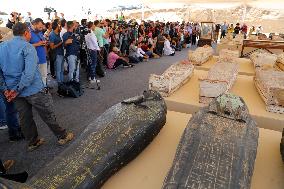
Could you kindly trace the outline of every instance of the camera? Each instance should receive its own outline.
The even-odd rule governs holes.
[[[44,12],[51,13],[52,12],[56,12],[56,10],[55,9],[50,7],[49,8],[45,7],[47,8],[44,8]]]

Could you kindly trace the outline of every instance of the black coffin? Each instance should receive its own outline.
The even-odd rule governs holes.
[[[255,123],[249,115],[247,107],[242,98],[230,94],[226,94],[214,99],[208,106],[203,108],[192,117],[187,126],[179,143],[173,164],[164,182],[163,188],[167,189],[249,189],[253,172],[258,143],[258,129]]]
[[[29,180],[27,184],[30,188],[37,189],[99,189],[107,179],[137,156],[155,137],[159,132],[166,122],[166,114],[167,110],[165,102],[159,93],[154,91],[145,91],[142,96],[135,97],[122,102],[113,106],[107,110],[84,130],[84,132],[64,151],[44,168],[39,171],[34,177]]]

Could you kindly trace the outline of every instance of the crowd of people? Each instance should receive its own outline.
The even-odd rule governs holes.
[[[13,31],[14,38],[0,44],[0,84],[1,88],[0,99],[0,129],[8,129],[9,141],[17,141],[25,139],[28,144],[28,150],[34,150],[44,143],[44,139],[38,136],[37,127],[33,117],[32,108],[36,109],[42,119],[48,126],[57,138],[60,145],[63,145],[72,140],[74,137],[73,133],[67,131],[58,124],[54,110],[52,98],[49,92],[49,87],[47,81],[48,73],[56,80],[59,86],[71,81],[80,82],[80,71],[87,70],[87,81],[91,84],[100,82],[97,78],[105,76],[105,69],[116,69],[120,66],[124,68],[132,68],[136,64],[147,61],[152,58],[159,58],[162,56],[175,56],[176,52],[192,46],[196,46],[197,40],[200,36],[201,25],[198,23],[174,22],[142,21],[139,25],[134,19],[127,22],[122,18],[115,20],[109,20],[109,19],[90,21],[82,19],[80,23],[74,20],[70,21],[65,21],[63,12],[60,17],[56,15],[51,21],[46,23],[40,18],[33,19],[30,12],[25,20],[17,13],[13,12],[7,24]],[[224,37],[229,33],[236,35],[240,33],[247,35],[248,29],[246,25],[235,24],[236,26],[224,24],[215,25],[215,39]],[[6,169],[2,169],[3,175]]]

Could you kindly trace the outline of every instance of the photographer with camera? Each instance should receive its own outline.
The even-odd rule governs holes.
[[[47,68],[46,49],[47,44],[48,46],[48,41],[44,38],[44,34],[42,32],[44,28],[44,23],[42,19],[40,18],[36,18],[33,22],[31,28],[30,27],[31,34],[31,38],[30,42],[35,48],[37,52],[39,69],[41,74],[42,80],[46,88],[47,84]]]
[[[68,21],[67,24],[67,31],[63,36],[63,43],[66,50],[66,55],[68,63],[69,69],[68,77],[68,81],[69,81],[73,80],[74,72],[76,71],[75,75],[76,75],[75,81],[79,82],[79,64],[77,64],[77,57],[79,54],[80,49],[80,45],[78,37],[74,32],[75,26],[73,22],[74,21]]]

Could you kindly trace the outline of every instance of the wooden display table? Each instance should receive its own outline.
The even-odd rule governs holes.
[[[264,49],[272,53],[274,53],[270,50],[273,49],[281,50],[283,53],[284,49],[284,41],[280,41],[264,40],[243,40],[243,44],[241,52],[241,57],[244,57],[249,55],[254,51],[253,49]],[[253,48],[251,52],[246,53],[245,55],[244,50],[245,49],[247,48]]]
[[[165,126],[154,140],[140,155],[129,164],[108,180],[102,188],[103,189],[160,189],[162,186],[166,175],[172,164],[175,155],[176,149],[183,131],[187,124],[191,116],[192,115],[168,111],[167,122]],[[279,145],[281,136],[280,132],[273,131],[264,129],[260,129],[260,134],[256,160],[255,162],[254,173],[252,179],[251,189],[265,189],[269,188],[274,189],[284,189],[284,166],[281,160],[279,149]]]
[[[250,59],[244,58],[238,58],[239,68],[239,74],[242,75],[254,76],[255,75],[255,71],[252,63]],[[198,70],[203,70],[207,71],[217,62],[218,58],[218,56],[214,56],[205,63],[200,66],[195,66],[195,69]]]
[[[275,113],[267,112],[265,108],[265,104],[261,98],[255,87],[252,76],[238,75],[238,79],[230,91],[231,92],[242,97],[246,103],[252,116],[256,121],[259,127],[278,131],[282,131],[282,128],[284,128],[284,115]],[[168,107],[168,110],[186,113],[191,114],[199,110],[200,106],[201,107],[205,105],[199,103],[199,83],[198,78],[202,77],[204,78],[207,74],[207,72],[202,70],[195,70],[192,78],[186,84],[173,94],[169,97],[165,99]]]

